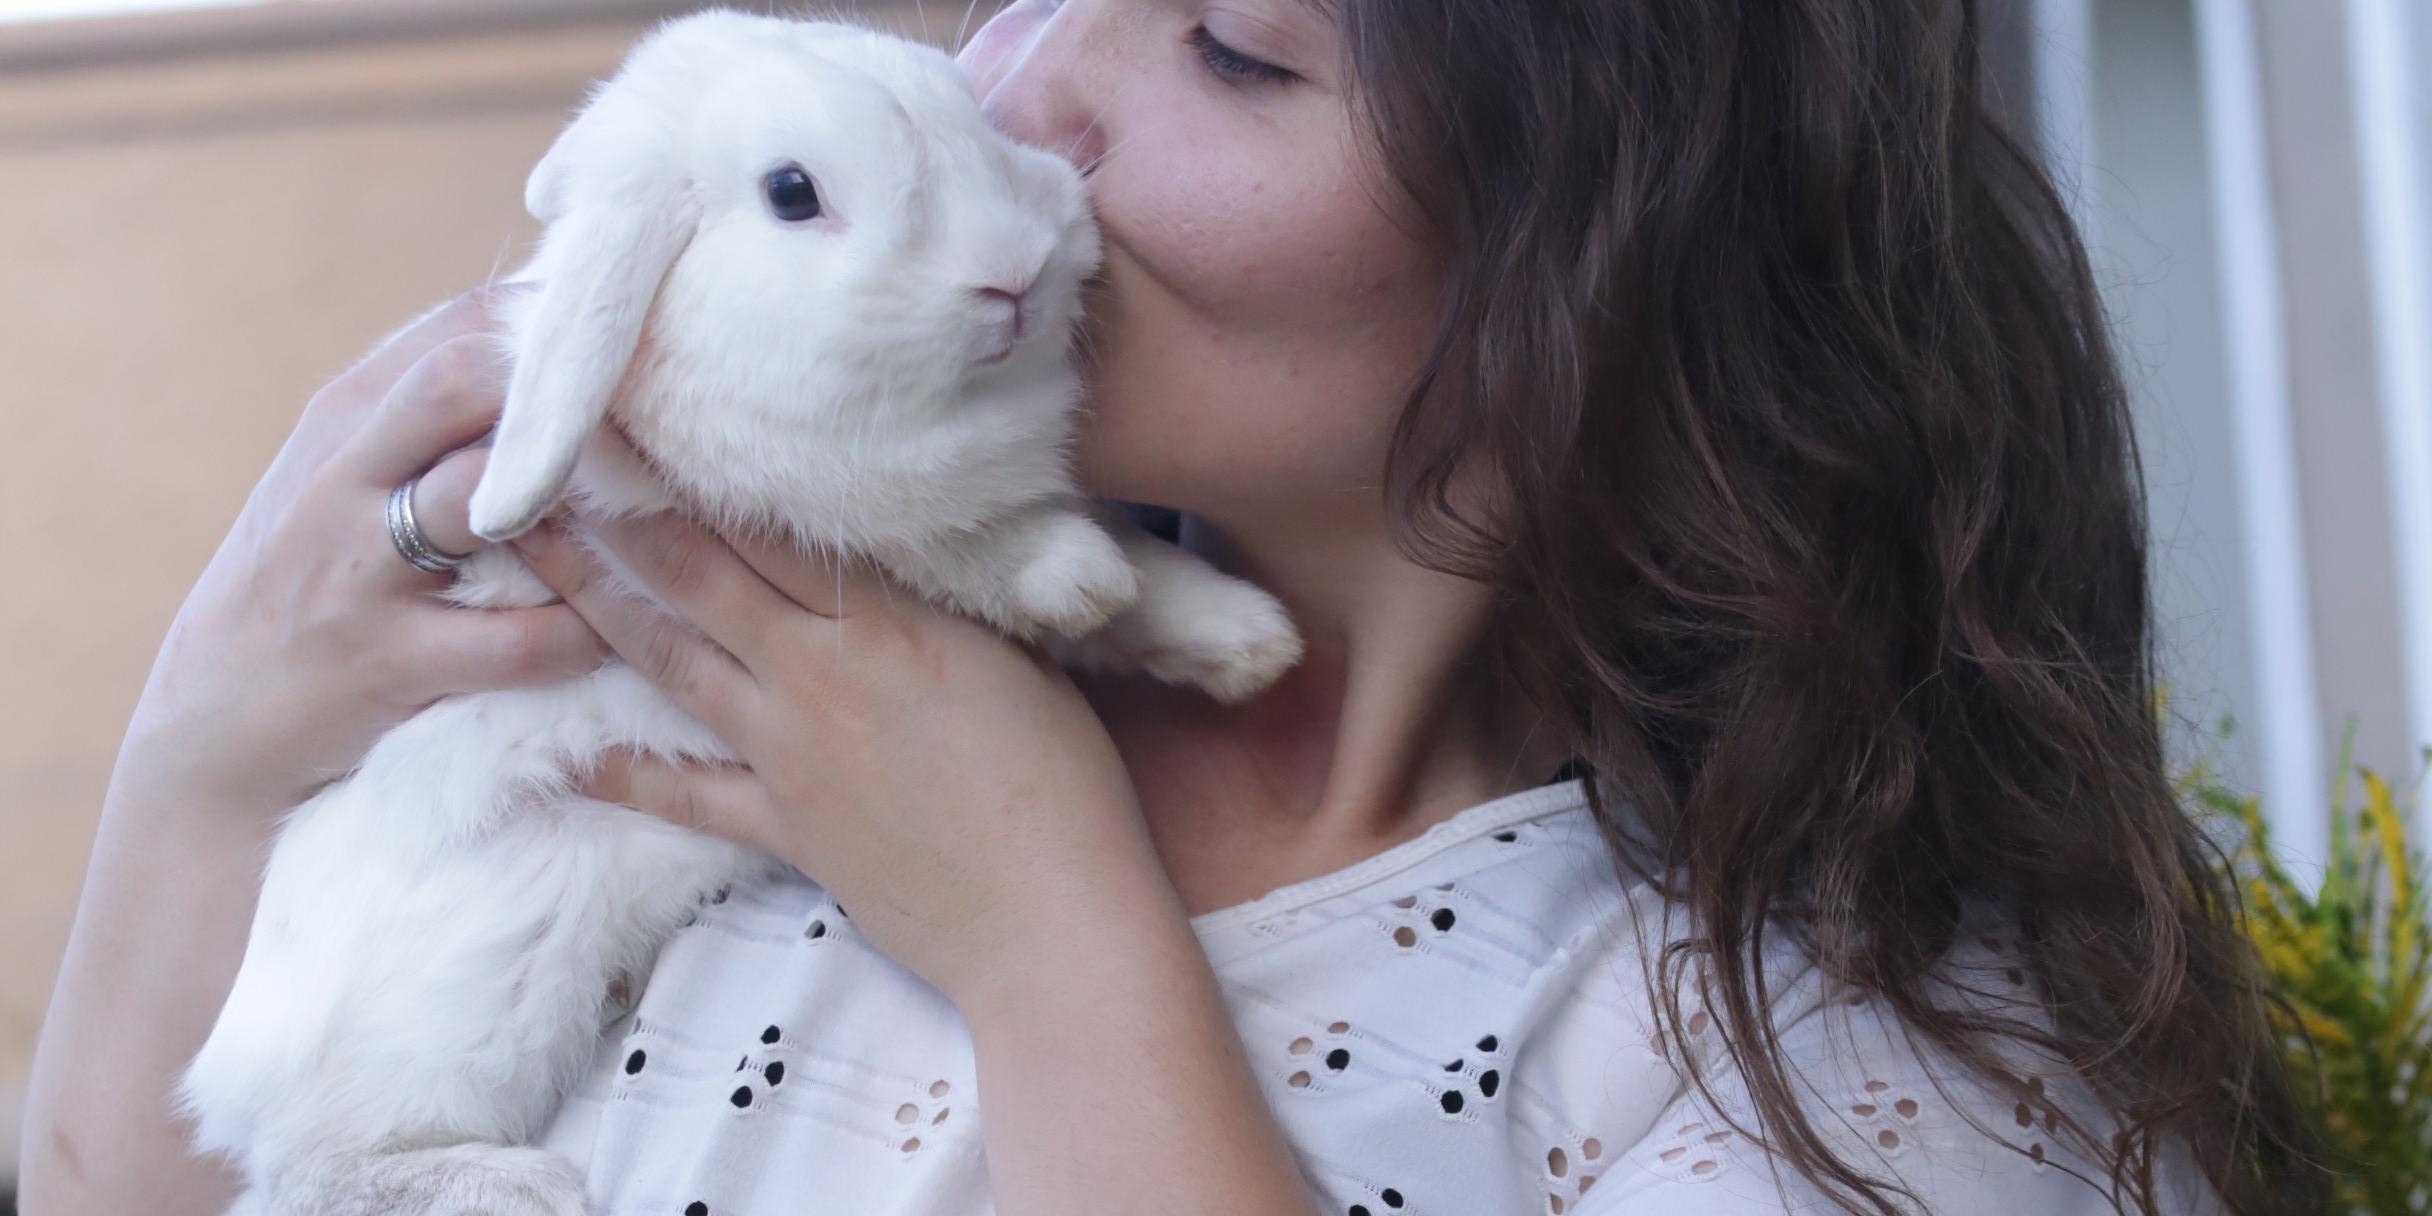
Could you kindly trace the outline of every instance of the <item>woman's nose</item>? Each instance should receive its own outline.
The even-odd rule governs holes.
[[[1092,166],[1108,146],[1106,126],[1094,103],[1088,49],[1093,36],[1089,27],[1091,5],[1069,2],[1039,22],[989,62],[985,52],[968,64],[987,119],[1008,136],[1062,156],[1078,166]]]

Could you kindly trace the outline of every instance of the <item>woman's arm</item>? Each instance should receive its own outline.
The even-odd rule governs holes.
[[[482,367],[491,292],[484,289],[432,312],[317,393],[169,628],[116,760],[75,920],[33,1064],[21,1154],[21,1205],[35,1213],[218,1214],[233,1196],[234,1180],[218,1165],[191,1157],[169,1101],[178,1077],[214,1022],[239,966],[276,817],[356,761],[384,729],[449,692],[574,675],[599,662],[597,638],[564,606],[497,612],[450,609],[430,596],[447,578],[413,570],[392,552],[380,513],[387,489],[433,465],[415,505],[433,539],[456,550],[471,546],[463,512],[481,455],[449,452],[477,438],[497,413],[496,376]]]
[[[986,1148],[997,1210],[1005,1216],[1071,1216],[1144,1210],[1236,1216],[1311,1216],[1313,1201],[1251,1072],[1205,956],[1143,821],[1127,770],[1094,711],[1055,665],[972,622],[933,610],[859,566],[841,570],[762,539],[725,540],[672,518],[597,524],[598,536],[683,619],[606,587],[599,562],[552,527],[516,541],[529,562],[633,667],[710,726],[749,767],[691,768],[625,758],[589,779],[589,793],[752,844],[786,859],[851,907],[855,927],[954,1001],[972,1028],[986,1112]]]
[[[986,1105],[984,1138],[997,1211],[1005,1216],[1131,1211],[1309,1216],[1317,1210],[1251,1069],[1202,949],[1177,907],[1164,916],[1155,908],[1136,910],[1130,920],[1034,930],[1021,963],[985,990],[964,992],[958,1000],[974,1035],[979,1083]]]
[[[225,1170],[186,1155],[183,1131],[169,1120],[168,1087],[202,1041],[237,972],[257,890],[259,865],[273,819],[270,808],[127,789],[114,785],[105,802],[74,925],[34,1064],[21,1157],[22,1204],[28,1212],[223,1212],[236,1190]]]

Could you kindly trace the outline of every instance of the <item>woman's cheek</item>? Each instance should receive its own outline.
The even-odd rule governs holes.
[[[1204,138],[1186,130],[1161,147],[1125,147],[1091,179],[1092,202],[1111,251],[1137,265],[1149,280],[1187,309],[1212,319],[1262,315],[1278,290],[1277,266],[1288,266],[1300,243],[1288,218],[1286,195],[1256,169],[1213,154]]]
[[[1362,176],[1356,153],[1345,146],[1342,118],[1331,108],[1310,106],[1282,121],[1178,107],[1152,117],[1132,117],[1131,124],[1167,137],[1127,145],[1093,181],[1101,217],[1150,269],[1206,310],[1248,327],[1332,328],[1353,320],[1341,310],[1367,307],[1408,289],[1426,259],[1424,244],[1380,205],[1378,188]]]

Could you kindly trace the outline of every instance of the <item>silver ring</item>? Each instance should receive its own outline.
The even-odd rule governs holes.
[[[417,476],[395,487],[387,497],[386,522],[394,546],[405,561],[420,570],[436,573],[446,573],[463,564],[472,555],[447,553],[434,545],[420,527],[413,514],[412,493],[421,478]]]

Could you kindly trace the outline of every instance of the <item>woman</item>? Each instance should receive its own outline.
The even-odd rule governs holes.
[[[1073,680],[977,627],[927,611],[873,580],[665,520],[607,534],[683,619],[601,597],[587,559],[547,531],[518,545],[571,606],[486,614],[435,607],[430,576],[384,552],[380,500],[411,477],[434,544],[465,549],[464,501],[498,397],[478,291],[403,333],[317,395],[171,631],[123,749],[37,1071],[24,1178],[32,1212],[212,1212],[227,1182],[183,1155],[158,1097],[202,1037],[235,968],[272,817],[433,697],[585,671],[607,645],[717,727],[749,765],[712,773],[627,764],[592,780],[593,792],[774,849],[808,877],[734,895],[677,938],[544,1140],[584,1166],[602,1212],[1077,1212],[1572,1212],[2302,1210],[2318,1182],[2229,903],[2166,785],[2152,712],[2142,504],[2132,440],[2081,251],[2044,178],[1985,117],[1973,6],[1920,0],[1017,0],[962,55],[995,121],[1084,165],[1109,243],[1089,348],[1095,409],[1080,464],[1098,494],[1177,510],[1179,541],[1282,596],[1310,641],[1310,658],[1275,690],[1236,710],[1131,680]]]

